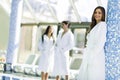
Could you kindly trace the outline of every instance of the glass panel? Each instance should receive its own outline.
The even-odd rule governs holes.
[[[31,45],[32,39],[32,28],[34,27],[28,26],[22,26],[21,29],[21,33],[20,37],[21,35],[20,40],[20,44],[18,56],[18,62],[23,63],[25,62],[26,57],[31,51],[32,43]]]
[[[74,30],[75,38],[75,43],[76,47],[80,48],[84,48],[85,44],[85,39],[86,29],[84,28],[78,28],[80,29],[76,29]]]

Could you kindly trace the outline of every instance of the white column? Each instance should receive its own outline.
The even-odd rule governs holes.
[[[37,31],[38,27],[37,26],[33,26],[32,35],[32,52],[35,53],[36,51],[36,43],[37,35]]]
[[[7,52],[6,59],[6,63],[10,63],[13,64],[17,62],[17,57],[19,45],[20,32],[21,28],[20,27],[21,23],[21,19],[22,15],[21,17],[22,14],[23,0],[12,0],[11,9],[10,20],[9,35],[8,47]]]

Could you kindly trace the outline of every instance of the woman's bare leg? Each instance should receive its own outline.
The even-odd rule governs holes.
[[[48,80],[48,73],[45,73],[45,80]]]
[[[41,80],[45,80],[45,76],[44,72],[41,72]]]
[[[65,75],[65,80],[69,80],[69,76],[67,75]]]
[[[60,80],[60,78],[58,74],[56,77],[56,80]]]

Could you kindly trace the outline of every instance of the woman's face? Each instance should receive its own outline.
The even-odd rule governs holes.
[[[96,9],[95,14],[94,12],[94,17],[97,22],[100,22],[102,18],[102,13],[101,9]]]
[[[53,32],[53,28],[51,26],[49,29],[49,33],[52,33]]]
[[[63,23],[62,23],[62,28],[65,29],[69,27],[65,24]]]

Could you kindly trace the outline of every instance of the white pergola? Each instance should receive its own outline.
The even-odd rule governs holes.
[[[61,22],[63,20],[68,20],[72,22],[80,22],[78,23],[85,22],[90,22],[92,13],[95,7],[100,5],[101,6],[105,7],[106,11],[107,9],[107,1],[109,0],[22,0],[24,1],[22,22],[25,23],[29,22],[28,23],[32,22],[36,23],[41,22]],[[0,7],[1,5],[4,9],[8,14],[8,15],[10,14],[10,10],[11,2],[13,0],[0,0]]]

